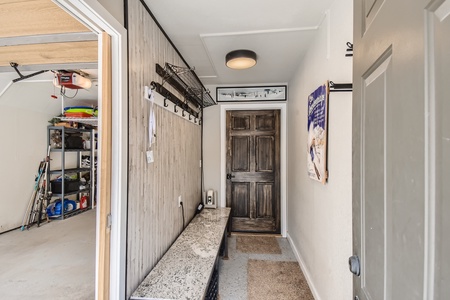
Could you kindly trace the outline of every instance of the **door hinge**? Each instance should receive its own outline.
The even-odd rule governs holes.
[[[112,221],[112,217],[111,214],[108,214],[107,217],[107,225],[106,223],[107,227],[107,228],[111,228]]]

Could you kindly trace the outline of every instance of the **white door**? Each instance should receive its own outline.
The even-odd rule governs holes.
[[[450,233],[450,157],[450,56],[450,0],[383,0],[354,0],[354,71],[353,138],[353,215],[354,255],[351,259],[353,272],[360,274],[354,276],[354,297],[361,300],[372,299],[450,299]],[[359,273],[357,266],[358,258],[360,262]]]

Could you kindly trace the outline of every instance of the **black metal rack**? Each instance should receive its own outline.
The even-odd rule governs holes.
[[[157,64],[156,65],[156,73],[161,76],[163,80],[162,85],[167,82],[179,92],[186,100],[196,107],[200,109],[216,104],[209,92],[202,84],[193,70],[189,68],[177,66],[167,63],[166,63],[164,68]],[[173,97],[172,97],[171,101],[175,103]],[[182,101],[177,98],[177,101],[184,102]]]

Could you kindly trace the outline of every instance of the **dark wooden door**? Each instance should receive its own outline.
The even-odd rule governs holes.
[[[227,111],[227,183],[226,187],[227,195],[227,206],[232,207],[232,231],[249,232],[280,233],[280,110],[260,110],[258,111]]]

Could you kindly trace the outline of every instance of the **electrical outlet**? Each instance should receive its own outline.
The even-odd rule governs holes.
[[[178,207],[181,207],[182,200],[181,195],[178,197]]]

